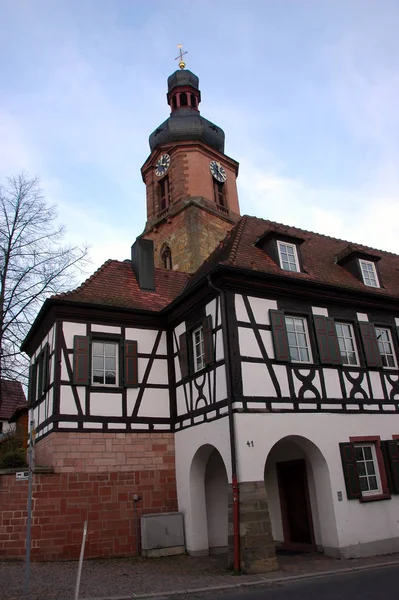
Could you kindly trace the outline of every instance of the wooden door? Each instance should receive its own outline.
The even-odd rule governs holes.
[[[282,462],[276,464],[278,480],[284,537],[284,546],[287,548],[310,550],[315,549],[315,544],[307,477],[306,464],[304,459]]]

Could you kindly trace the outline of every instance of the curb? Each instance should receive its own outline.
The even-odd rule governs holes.
[[[233,584],[217,585],[194,588],[172,590],[168,590],[164,592],[150,592],[137,594],[133,593],[125,596],[109,596],[85,598],[81,600],[144,600],[148,599],[159,600],[165,600],[173,596],[178,596],[194,594],[237,589],[265,585],[282,584],[297,581],[322,578],[328,576],[336,575],[368,570],[373,570],[399,565],[399,559],[396,560],[366,565],[361,565],[340,569],[328,570],[315,573],[310,573],[272,578],[264,576],[260,579],[253,581],[249,581]]]

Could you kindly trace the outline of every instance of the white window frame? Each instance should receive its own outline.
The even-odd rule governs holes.
[[[287,314],[284,318],[285,322],[285,326],[287,331],[287,340],[288,338],[288,334],[294,332],[288,332],[287,327],[287,319],[294,319],[294,321],[302,321],[304,325],[304,332],[299,332],[295,331],[297,343],[298,341],[298,333],[304,333],[306,342],[306,346],[302,346],[296,345],[295,348],[302,348],[306,347],[309,356],[309,360],[296,360],[291,357],[291,351],[289,341],[288,342],[288,346],[290,357],[290,362],[301,364],[309,364],[313,362],[311,345],[310,340],[308,325],[306,317],[294,315]]]
[[[376,442],[357,442],[354,444],[356,453],[356,448],[360,447],[364,448],[365,447],[371,448],[372,459],[374,467],[375,474],[377,486],[377,489],[371,490],[361,491],[361,496],[366,497],[380,495],[383,493],[380,473],[376,450]],[[360,479],[368,478],[370,474],[362,475],[358,474],[359,480],[359,486],[360,484]],[[363,462],[367,461],[358,461],[356,458],[356,463]]]
[[[299,262],[298,257],[297,246],[294,244],[289,243],[281,241],[277,241],[278,250],[280,263],[280,267],[284,270],[290,272],[300,272]],[[282,250],[282,246],[293,249],[293,254],[295,265],[295,270],[289,268],[289,269],[284,268],[283,263]],[[290,265],[290,261],[288,261],[289,266]]]
[[[91,381],[93,386],[110,387],[119,387],[119,342],[115,340],[93,339],[91,346]],[[96,382],[94,380],[94,371],[100,369],[94,369],[94,343],[107,344],[111,344],[115,346],[115,383],[105,383],[105,364],[103,368],[104,378],[104,383]],[[104,361],[106,357],[104,353],[103,354]],[[96,355],[97,358],[101,355]]]
[[[394,346],[391,331],[389,327],[379,326],[375,325],[375,332],[377,337],[378,347],[382,362],[383,362],[383,356],[393,356],[394,366],[388,366],[383,364],[383,369],[397,369],[397,360]],[[378,334],[377,330],[382,331],[386,331],[388,336],[388,341],[380,341],[378,338]],[[381,352],[380,343],[389,344],[391,351],[391,353]]]
[[[193,330],[192,335],[193,360],[194,372],[197,372],[201,370],[205,367],[205,350],[204,331],[202,325]],[[200,333],[200,340],[197,344],[196,337],[196,333]],[[200,352],[197,350],[200,349]]]
[[[355,337],[353,325],[349,323],[337,321],[335,324],[335,329],[338,341],[338,346],[339,344],[339,339],[343,339],[345,348],[346,358],[350,350],[347,349],[346,339],[351,339],[354,350],[355,357],[356,363],[344,362],[341,363],[345,366],[359,366],[360,362],[359,361],[359,357],[357,349],[356,339]],[[350,334],[350,338],[345,337],[339,335],[337,329],[337,325],[341,326],[345,326],[349,327]],[[343,361],[344,359],[340,346],[339,346],[340,354]]]
[[[363,281],[366,286],[371,287],[379,288],[380,286],[379,279],[377,274],[376,267],[374,262],[365,260],[363,259],[359,259],[360,266],[362,275]],[[375,283],[372,283],[369,267],[370,267],[375,281]],[[368,279],[369,283],[365,280]]]

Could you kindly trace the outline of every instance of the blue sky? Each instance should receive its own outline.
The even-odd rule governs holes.
[[[67,239],[73,243],[87,242],[91,245],[92,271],[108,258],[129,258],[130,246],[145,224],[145,190],[139,169],[149,155],[148,136],[168,115],[165,80],[177,68],[177,43],[182,42],[187,50],[187,67],[199,76],[202,95],[201,114],[225,129],[227,154],[240,162],[239,187],[241,213],[255,215],[399,253],[399,102],[399,3],[395,0],[228,0],[164,0],[1,0],[0,37],[0,179],[23,170],[40,176],[46,198],[58,205],[60,219],[67,227]]]

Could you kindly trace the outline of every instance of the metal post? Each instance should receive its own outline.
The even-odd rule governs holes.
[[[30,422],[28,459],[28,492],[27,515],[26,549],[25,576],[25,594],[27,598],[29,598],[30,592],[30,562],[31,540],[32,509],[33,481],[33,476],[35,465],[34,447],[35,439],[35,424],[33,418]]]
[[[136,494],[133,495],[134,509],[134,524],[135,534],[136,552],[136,556],[139,557],[140,555],[140,550],[139,529],[139,520],[138,503],[141,499],[141,497]]]
[[[77,579],[76,583],[74,600],[78,600],[79,594],[80,583],[84,553],[86,539],[87,533],[87,527],[88,523],[86,520],[84,524],[81,549],[80,554],[78,568]]]

